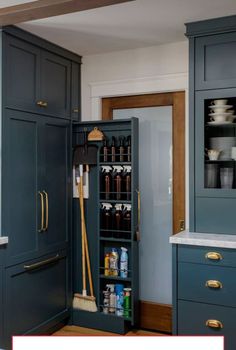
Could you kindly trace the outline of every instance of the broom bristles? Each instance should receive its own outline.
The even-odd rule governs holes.
[[[98,311],[96,303],[96,298],[93,296],[87,296],[80,294],[76,293],[75,295],[74,293],[73,304],[73,308],[76,309],[92,312],[96,312]]]

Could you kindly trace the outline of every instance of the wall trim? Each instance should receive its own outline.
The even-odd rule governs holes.
[[[109,97],[124,96],[144,94],[157,93],[179,91],[188,91],[188,72],[180,72],[182,73],[166,74],[139,78],[118,80],[98,82],[92,82],[89,84],[91,91],[91,102],[92,120],[97,120],[101,119],[101,99],[105,97]]]

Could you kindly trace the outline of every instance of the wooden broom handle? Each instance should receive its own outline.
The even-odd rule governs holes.
[[[85,221],[84,208],[84,204],[83,185],[83,177],[84,176],[80,177],[80,196],[81,216],[81,221],[83,226],[82,230],[83,234],[83,241],[85,253],[87,266],[88,270],[88,277],[89,281],[90,291],[91,296],[94,296],[93,284],[92,280],[91,269],[89,253],[87,235]],[[83,274],[83,278],[86,277],[85,271]],[[86,278],[85,280],[85,288],[82,289],[86,289]],[[85,264],[85,259],[84,261],[84,266]]]
[[[80,176],[80,181],[78,185],[79,193],[80,206],[81,214],[81,237],[82,255],[82,274],[83,290],[86,290],[86,276],[85,267],[86,269],[85,262],[85,244],[84,236],[85,238],[84,231],[84,226],[85,228],[84,219],[84,210],[82,194],[83,182],[83,177]]]

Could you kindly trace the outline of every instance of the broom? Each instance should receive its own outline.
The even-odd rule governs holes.
[[[81,219],[81,229],[82,243],[81,241],[82,249],[82,267],[83,289],[82,294],[76,293],[74,295],[73,304],[73,308],[93,312],[97,312],[96,299],[94,295],[92,279],[91,272],[90,260],[88,247],[88,243],[86,229],[84,211],[83,187],[83,165],[80,165],[80,177],[78,187],[80,201]],[[91,296],[87,295],[86,284],[86,274],[85,257],[86,259],[90,288],[90,292]]]

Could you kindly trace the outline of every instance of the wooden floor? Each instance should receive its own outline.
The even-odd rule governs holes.
[[[84,328],[76,326],[65,326],[58,331],[53,334],[53,336],[87,336],[91,335],[110,336],[117,336],[117,334],[86,328]],[[152,332],[143,330],[133,330],[124,335],[126,336],[164,336],[164,334],[156,332]]]

